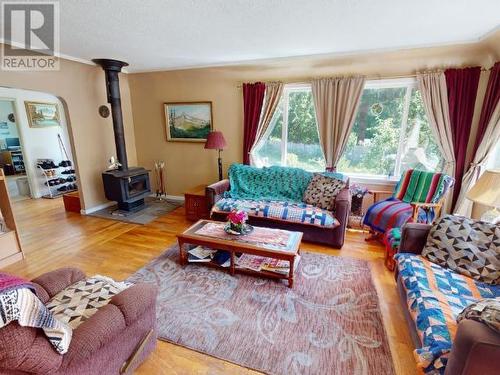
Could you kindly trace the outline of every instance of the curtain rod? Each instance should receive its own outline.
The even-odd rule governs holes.
[[[366,80],[380,80],[397,79],[412,78],[416,78],[417,76],[418,71],[417,73],[411,74],[401,75],[383,76],[379,75],[369,76],[366,77]],[[305,81],[298,81],[300,82],[295,81],[283,82],[286,84],[310,84],[313,79],[315,79],[316,78],[311,78]],[[437,70],[427,70],[421,72],[423,73],[440,71],[439,69]],[[481,67],[481,72],[488,71],[489,71],[493,68],[489,68],[489,69]],[[236,87],[238,88],[242,88],[243,87],[243,83],[238,83]]]

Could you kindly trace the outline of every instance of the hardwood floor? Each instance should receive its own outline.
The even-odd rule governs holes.
[[[73,266],[81,268],[88,274],[105,274],[117,279],[123,279],[151,260],[176,241],[175,235],[191,224],[184,218],[184,209],[180,208],[144,226],[79,215],[65,212],[61,199],[51,200],[38,199],[15,202],[14,207],[26,259],[3,269],[5,271],[29,278],[35,277],[45,272],[64,266]],[[411,341],[404,319],[393,276],[383,265],[383,247],[375,243],[365,243],[363,233],[349,230],[346,242],[341,251],[322,246],[306,243],[302,245],[303,250],[339,256],[349,256],[367,260],[371,266],[373,278],[379,297],[385,327],[388,336],[396,373],[407,375],[416,373]],[[137,370],[136,374],[256,374],[257,372],[175,345],[160,341],[155,352]]]

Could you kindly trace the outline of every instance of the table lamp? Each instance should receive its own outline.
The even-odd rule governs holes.
[[[227,144],[221,131],[211,131],[208,135],[205,145],[205,149],[218,149],[218,162],[219,180],[222,180],[223,178],[222,166],[221,151],[226,148]]]
[[[467,198],[474,202],[485,206],[492,207],[492,209],[484,213],[481,217],[481,221],[496,223],[500,222],[500,212],[498,209],[500,206],[500,170],[486,170],[481,176],[474,186],[469,191],[466,195]]]

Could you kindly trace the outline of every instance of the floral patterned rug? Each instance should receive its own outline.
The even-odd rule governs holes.
[[[231,276],[226,272],[198,265],[189,265],[183,268],[178,263],[178,247],[174,246],[130,277],[126,281],[155,283],[159,288],[157,314],[160,339],[250,368],[272,374],[394,374],[391,356],[379,309],[377,294],[371,279],[371,273],[367,262],[356,259],[309,253],[303,253],[296,275],[293,289],[287,288],[287,283],[241,275]]]

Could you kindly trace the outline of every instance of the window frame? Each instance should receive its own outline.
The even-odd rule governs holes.
[[[373,184],[391,184],[396,183],[399,179],[401,174],[402,154],[406,132],[408,125],[409,110],[411,102],[412,89],[418,89],[418,84],[415,77],[408,78],[378,79],[365,81],[363,90],[368,89],[399,88],[405,87],[406,91],[404,98],[404,106],[401,121],[399,140],[394,171],[392,176],[339,171],[355,182]],[[288,107],[289,93],[295,91],[312,91],[312,85],[309,83],[286,83],[283,89],[283,121],[281,137],[281,165],[286,166],[286,162],[288,138]],[[268,129],[269,133],[273,129]],[[259,151],[258,147],[255,152]]]
[[[292,92],[299,92],[304,91],[312,93],[312,85],[309,83],[285,83],[283,89],[282,95],[283,103],[282,118],[281,141],[281,157],[280,162],[282,166],[287,166],[288,140],[288,112],[289,94]],[[265,133],[261,143],[253,150],[254,153],[250,159],[251,165],[256,166],[254,162],[256,156],[255,154],[259,152],[265,141],[273,129],[270,127]],[[319,143],[319,144],[321,148],[321,144]]]
[[[392,176],[349,172],[338,171],[348,176],[356,182],[361,183],[380,183],[395,182],[399,181],[401,173],[402,153],[404,146],[404,141],[408,124],[409,109],[411,102],[412,89],[418,89],[418,83],[416,78],[395,78],[393,79],[367,80],[362,90],[369,89],[398,88],[406,87],[406,91],[404,99],[404,106],[401,118],[401,123],[399,139],[394,172]]]

